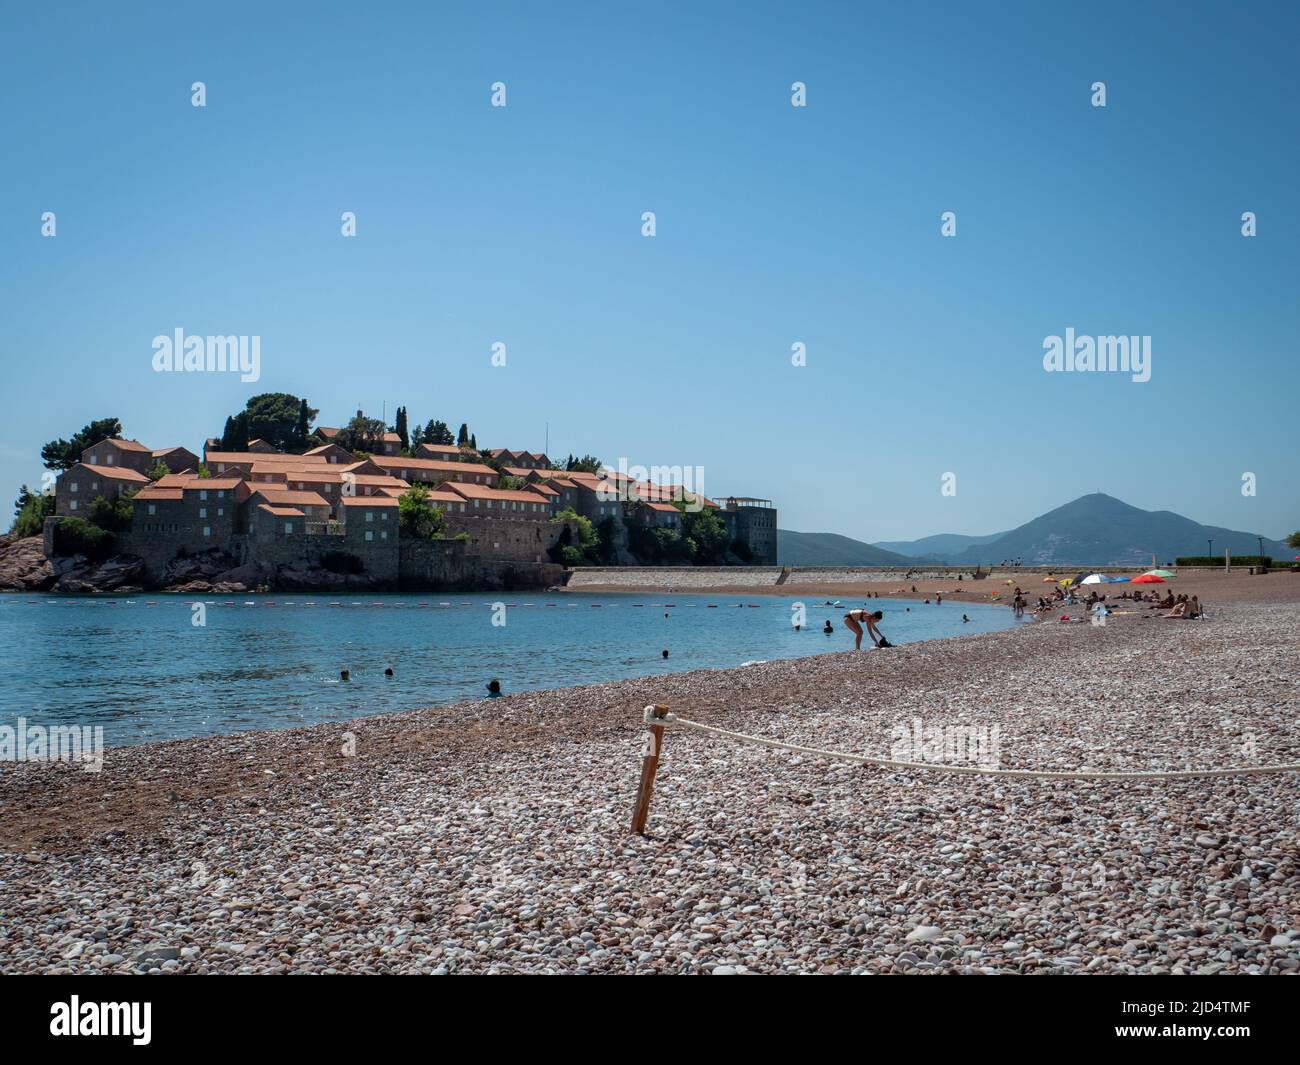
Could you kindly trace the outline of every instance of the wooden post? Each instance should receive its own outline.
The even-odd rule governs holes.
[[[644,746],[640,780],[632,819],[631,832],[639,834],[644,834],[656,774],[663,741],[664,725],[649,725]],[[656,705],[652,708],[654,718],[663,718],[668,711],[668,706]]]

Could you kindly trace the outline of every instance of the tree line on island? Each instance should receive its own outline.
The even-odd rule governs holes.
[[[707,508],[694,513],[677,500],[682,515],[681,530],[634,522],[628,528],[627,551],[643,564],[694,565],[746,564],[751,561],[746,544],[730,541],[724,522]],[[304,398],[285,393],[265,393],[250,398],[243,409],[227,417],[220,439],[220,451],[245,452],[252,441],[260,440],[285,453],[300,454],[327,443],[312,428],[319,412]],[[362,459],[377,451],[387,431],[399,436],[401,456],[416,457],[421,444],[456,446],[498,473],[500,489],[521,490],[526,482],[503,471],[507,463],[478,448],[476,436],[465,422],[454,435],[446,422],[434,418],[411,429],[406,407],[396,409],[393,425],[359,414],[349,420],[332,441]],[[103,559],[112,553],[116,534],[131,527],[133,489],[113,501],[101,496],[91,501],[85,518],[65,518],[57,528],[59,552]],[[617,564],[619,550],[612,516],[595,523],[567,507],[551,520],[569,522],[552,553],[553,560],[569,566]],[[85,450],[104,439],[125,436],[120,418],[96,418],[70,437],[48,441],[39,456],[47,469],[57,474],[76,466]],[[427,503],[428,487],[417,483],[399,499],[399,531],[408,538],[433,539],[445,536],[446,520],[442,509]],[[22,537],[41,535],[45,518],[55,513],[54,491],[33,492],[24,483],[16,500],[11,535]],[[555,471],[599,473],[605,466],[595,455],[570,455],[561,463],[548,466]],[[154,482],[170,471],[160,460],[147,474]],[[200,463],[198,477],[212,476]]]

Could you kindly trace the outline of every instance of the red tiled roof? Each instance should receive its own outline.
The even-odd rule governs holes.
[[[497,471],[483,464],[460,462],[445,462],[440,460],[377,455],[369,459],[384,470],[425,470],[431,472],[445,472],[458,475],[477,474],[489,474],[495,476]]]
[[[182,486],[185,491],[211,490],[224,490],[236,488],[243,482],[244,478],[236,477],[223,476],[208,478],[194,478]]]
[[[282,490],[267,488],[257,488],[256,493],[273,505],[330,507],[328,501],[315,492]]]
[[[103,444],[111,444],[124,451],[139,452],[150,453],[151,449],[137,441],[120,438],[106,438],[84,450],[90,450]]]
[[[155,484],[140,489],[132,499],[137,500],[158,500],[181,501],[183,497],[183,491],[179,488],[160,487]]]
[[[358,497],[344,497],[341,502],[345,506],[366,506],[395,507],[399,505],[397,499],[385,494],[379,494],[374,496]]]
[[[481,485],[448,482],[442,487],[468,499],[485,499],[543,504],[549,506],[549,499],[532,491],[501,490]]]
[[[293,516],[300,517],[306,517],[305,513],[297,508],[285,506],[277,506],[265,503],[259,505],[259,509],[274,515],[289,517]]]
[[[86,463],[78,463],[84,468],[90,470],[98,475],[110,480],[122,480],[137,483],[149,483],[149,478],[133,470],[124,467],[93,465]]]

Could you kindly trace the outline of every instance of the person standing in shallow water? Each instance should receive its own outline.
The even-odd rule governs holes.
[[[847,613],[843,619],[846,625],[855,635],[855,649],[860,649],[865,625],[865,630],[878,648],[883,639],[875,623],[883,619],[883,611],[872,612],[864,609],[854,609]]]
[[[487,685],[489,699],[501,698],[502,694],[500,682],[496,679],[492,679]]]

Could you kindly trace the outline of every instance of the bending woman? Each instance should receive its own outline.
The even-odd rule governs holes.
[[[865,609],[853,609],[843,617],[846,625],[855,635],[855,649],[860,649],[865,625],[865,630],[878,648],[884,638],[877,628],[875,623],[883,619],[883,611],[872,612]]]

